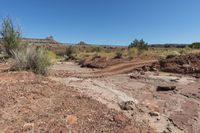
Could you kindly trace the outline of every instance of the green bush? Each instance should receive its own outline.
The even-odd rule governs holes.
[[[2,42],[6,52],[8,55],[8,56],[12,57],[13,55],[13,51],[17,49],[19,47],[20,43],[21,34],[19,28],[16,28],[13,23],[11,19],[11,18],[8,17],[3,19],[2,27],[0,33],[1,37],[3,41],[4,42]]]
[[[15,60],[13,65],[12,66],[12,70],[30,70],[34,72],[35,73],[45,75],[47,71],[47,68],[53,63],[51,57],[49,55],[48,51],[43,49],[28,48],[26,49],[16,50],[13,52],[14,58]]]
[[[189,47],[195,49],[200,49],[200,42],[197,42],[190,44]]]
[[[139,40],[135,39],[128,47],[129,49],[134,47],[141,51],[142,50],[148,50],[148,43],[146,43],[143,39]]]

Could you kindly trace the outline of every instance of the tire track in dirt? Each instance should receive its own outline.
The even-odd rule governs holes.
[[[79,78],[99,78],[109,76],[120,74],[128,73],[134,70],[135,69],[139,68],[146,65],[151,65],[153,63],[157,62],[157,60],[147,60],[149,61],[133,62],[124,62],[116,65],[110,66],[101,70],[98,70],[94,72],[84,73],[77,73],[73,75],[73,74],[69,76],[73,76]]]

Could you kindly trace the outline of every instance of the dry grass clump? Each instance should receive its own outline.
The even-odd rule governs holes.
[[[47,68],[53,63],[52,55],[53,54],[48,52],[48,51],[43,49],[27,48],[28,49],[23,49],[14,51],[13,54],[14,62],[11,69],[14,70],[30,70],[34,72],[35,73],[44,75],[47,72]]]
[[[129,59],[133,59],[133,58],[138,56],[139,52],[138,54],[138,49],[136,48],[129,48],[127,52],[128,54],[127,55]]]
[[[116,54],[115,57],[116,58],[122,58],[123,56],[123,55],[122,51],[118,51],[114,54]]]

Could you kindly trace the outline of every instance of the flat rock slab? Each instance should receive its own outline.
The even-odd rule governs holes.
[[[176,89],[176,86],[158,86],[157,89],[157,91],[172,91]]]

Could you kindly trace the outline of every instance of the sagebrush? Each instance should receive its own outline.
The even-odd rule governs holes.
[[[46,74],[47,70],[48,67],[53,63],[48,51],[44,49],[40,48],[41,49],[31,48],[26,48],[28,49],[15,50],[13,56],[14,54],[14,60],[15,60],[13,65],[12,66],[12,70],[30,70],[34,72],[34,73],[41,74]]]

